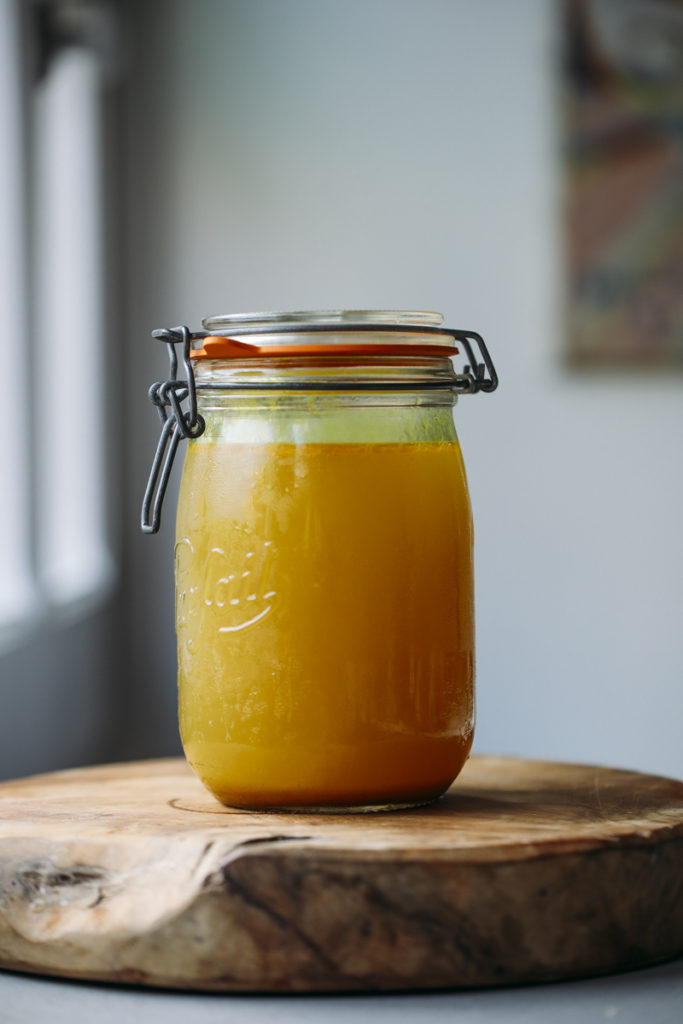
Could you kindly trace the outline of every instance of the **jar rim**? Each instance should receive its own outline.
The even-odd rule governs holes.
[[[362,330],[371,330],[384,327],[429,328],[433,329],[442,327],[444,317],[440,312],[408,310],[345,310],[338,309],[285,312],[267,312],[212,315],[202,319],[202,326],[211,334],[218,334],[227,331],[232,334],[258,333],[264,329],[277,330],[285,327],[292,329],[314,326],[332,329],[337,326],[356,327]]]

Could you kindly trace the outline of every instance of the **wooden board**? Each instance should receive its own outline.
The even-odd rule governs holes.
[[[683,954],[683,783],[603,768],[481,757],[472,759],[447,795],[429,808],[373,815],[291,815],[234,811],[215,802],[181,760],[163,760],[68,771],[0,785],[0,964],[6,968],[78,978],[217,991],[336,991],[496,985],[574,977],[642,966]]]

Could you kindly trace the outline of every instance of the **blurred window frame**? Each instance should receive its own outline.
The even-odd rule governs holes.
[[[28,641],[35,630],[85,618],[109,597],[117,581],[109,503],[112,482],[106,466],[109,443],[106,252],[105,173],[103,154],[103,90],[116,51],[115,10],[103,0],[0,0],[0,290],[5,318],[3,408],[8,436],[0,448],[0,562],[0,654]]]

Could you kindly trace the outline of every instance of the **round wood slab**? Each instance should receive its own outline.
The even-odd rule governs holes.
[[[68,771],[0,784],[0,967],[78,978],[215,991],[345,991],[487,986],[575,977],[643,966],[683,954],[683,782],[596,767],[475,756],[446,796],[430,808],[381,814],[332,816],[243,812],[222,807],[203,788],[181,759],[159,760]]]

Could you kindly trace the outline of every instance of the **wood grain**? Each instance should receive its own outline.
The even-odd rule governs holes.
[[[216,991],[361,991],[411,988],[486,986],[574,977],[638,967],[683,954],[683,782],[597,767],[481,757],[472,759],[447,795],[430,808],[373,815],[291,815],[237,811],[218,805],[179,759],[88,768],[0,784],[0,967],[69,977]]]

